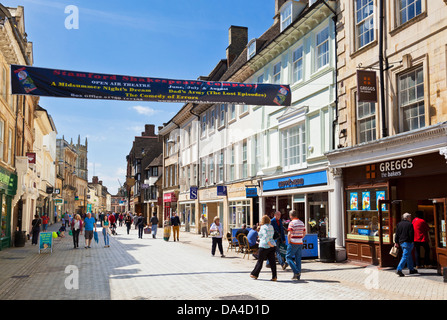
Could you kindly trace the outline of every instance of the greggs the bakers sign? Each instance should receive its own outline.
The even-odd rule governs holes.
[[[371,71],[357,70],[357,102],[372,102],[377,103],[377,81],[376,72]]]
[[[109,99],[127,101],[148,101],[182,103],[223,103],[255,105],[291,106],[291,94],[289,85],[259,84],[190,80],[179,80],[115,75],[41,68],[16,65],[11,65],[11,84],[12,94],[89,99]]]

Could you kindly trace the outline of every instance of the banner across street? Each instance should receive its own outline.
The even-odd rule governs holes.
[[[43,68],[17,65],[11,65],[12,94],[88,99],[104,99],[130,101],[147,101],[181,103],[188,103],[209,104],[222,103],[256,105],[290,106],[291,100],[290,87],[286,85],[272,84],[257,84],[192,80],[180,80],[144,77],[126,76]]]

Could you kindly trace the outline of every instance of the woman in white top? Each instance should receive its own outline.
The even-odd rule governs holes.
[[[219,250],[221,254],[221,257],[226,257],[223,253],[222,239],[223,233],[223,228],[221,224],[220,225],[220,220],[218,216],[216,216],[213,223],[210,228],[210,233],[209,233],[212,237],[212,256],[216,255],[215,254],[216,248],[216,244],[219,248]]]
[[[73,238],[73,242],[74,246],[75,249],[79,247],[79,234],[82,234],[83,224],[83,222],[79,214],[76,214],[74,218],[71,222],[71,229]]]

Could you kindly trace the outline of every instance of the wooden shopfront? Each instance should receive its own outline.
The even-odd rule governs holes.
[[[447,165],[445,157],[436,152],[423,155],[411,156],[347,168],[343,169],[345,209],[346,249],[348,259],[365,262],[386,267],[397,266],[398,261],[389,254],[393,241],[393,237],[397,223],[400,222],[402,214],[408,211],[414,219],[415,211],[424,211],[424,218],[430,226],[431,250],[431,261],[440,271],[443,267],[447,267],[447,252],[445,227],[446,221],[447,177]]]

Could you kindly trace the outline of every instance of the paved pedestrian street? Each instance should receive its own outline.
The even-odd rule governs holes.
[[[399,278],[393,270],[380,270],[376,267],[347,263],[322,263],[315,260],[304,260],[301,281],[295,282],[291,281],[292,274],[290,270],[278,270],[278,282],[271,282],[270,270],[264,267],[258,280],[251,279],[249,275],[256,261],[233,251],[227,252],[227,246],[224,241],[225,258],[210,253],[211,239],[184,232],[180,233],[180,242],[164,241],[160,232],[154,240],[149,234],[138,239],[137,232],[133,227],[128,236],[124,227],[118,227],[118,235],[111,237],[110,247],[104,248],[101,231],[99,243],[94,242],[91,249],[84,249],[84,237],[80,236],[80,249],[73,249],[71,236],[55,239],[53,252],[38,253],[38,249],[28,241],[24,247],[7,249],[0,252],[0,299],[5,300],[188,300],[267,300],[277,297],[287,300],[423,300],[443,300],[447,298],[447,285],[435,270],[421,270],[421,274]]]

